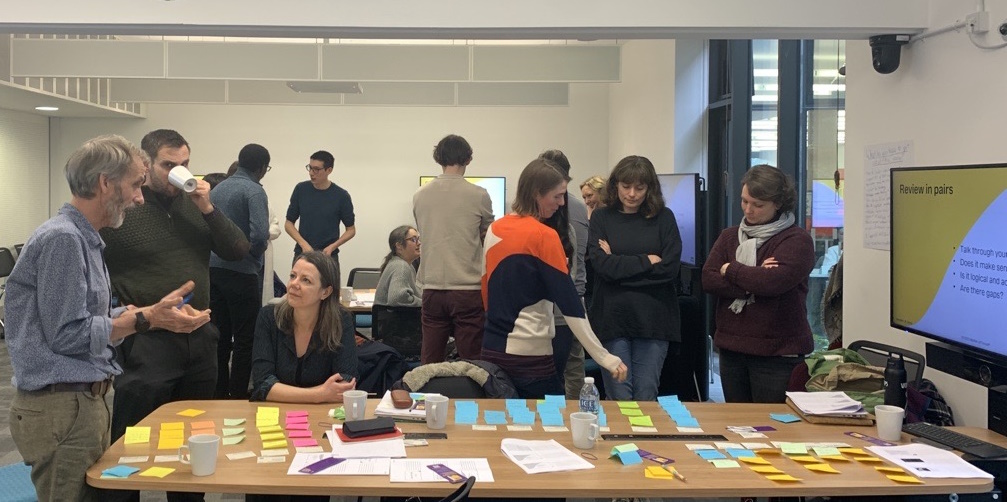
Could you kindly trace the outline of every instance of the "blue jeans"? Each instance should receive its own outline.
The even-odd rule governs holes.
[[[635,400],[652,401],[656,400],[662,371],[669,344],[667,340],[619,338],[602,343],[604,347],[611,353],[619,357],[628,368],[627,380],[619,384],[607,370],[602,369],[606,395],[606,399],[621,400]]]
[[[757,356],[735,352],[721,348],[719,358],[720,372],[725,401],[729,403],[783,403],[791,375],[795,367],[805,359],[803,357],[785,356]]]

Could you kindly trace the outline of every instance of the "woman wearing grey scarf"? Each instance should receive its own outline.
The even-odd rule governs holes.
[[[720,352],[720,369],[725,398],[729,402],[783,402],[792,370],[813,348],[811,329],[807,319],[806,299],[809,275],[815,262],[813,241],[807,231],[795,224],[796,191],[792,180],[779,170],[769,165],[759,165],[750,169],[742,179],[741,199],[744,218],[740,225],[723,230],[703,267],[703,289],[717,297],[715,342]]]

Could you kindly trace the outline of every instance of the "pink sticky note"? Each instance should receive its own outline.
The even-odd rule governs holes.
[[[291,430],[287,432],[287,438],[308,438],[312,437],[312,432],[309,430]]]
[[[292,444],[296,447],[301,447],[318,446],[318,442],[313,439],[307,438],[305,439],[296,439],[292,440]]]
[[[309,423],[289,423],[288,421],[285,428],[288,430],[309,430]]]
[[[286,422],[287,424],[296,423],[304,423],[308,422],[308,417],[306,416],[287,416],[286,418]]]
[[[307,417],[309,412],[301,410],[297,410],[295,411],[288,411],[286,412],[286,416],[289,420],[290,417]]]

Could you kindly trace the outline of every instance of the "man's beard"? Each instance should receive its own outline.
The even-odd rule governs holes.
[[[106,212],[106,217],[110,228],[118,228],[124,223],[125,211],[131,205],[129,200],[123,196],[121,188],[117,185],[115,188],[115,196],[106,202],[105,206]]]

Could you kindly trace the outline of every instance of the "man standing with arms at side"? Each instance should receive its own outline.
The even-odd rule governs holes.
[[[311,155],[309,162],[305,167],[309,174],[309,181],[297,184],[292,194],[286,215],[285,230],[295,241],[294,259],[305,251],[320,250],[331,257],[335,263],[337,275],[337,287],[342,283],[338,255],[340,247],[356,235],[355,218],[352,201],[349,193],[328,179],[334,167],[334,158],[331,153],[321,150]],[[340,222],[346,230],[340,235]],[[300,225],[295,228],[295,224],[300,218]]]
[[[472,149],[463,137],[449,134],[439,142],[433,152],[434,159],[442,168],[442,174],[417,190],[413,198],[413,209],[418,231],[423,237],[423,255],[416,280],[423,285],[421,362],[424,364],[445,361],[448,338],[453,335],[459,356],[464,359],[480,359],[485,316],[481,293],[482,259],[482,243],[488,227],[494,220],[490,197],[485,189],[470,183],[464,179],[465,170],[472,159]]]
[[[192,193],[184,193],[169,182],[169,172],[177,166],[189,166],[190,147],[177,131],[163,129],[150,132],[141,140],[141,147],[152,160],[146,183],[142,186],[145,204],[128,210],[125,223],[118,229],[105,228],[101,234],[107,245],[105,255],[114,292],[122,305],[147,305],[157,301],[160,293],[190,277],[195,283],[190,303],[197,310],[206,309],[209,303],[209,261],[211,251],[226,260],[239,261],[248,254],[250,246],[242,231],[210,202],[210,184],[200,179]],[[171,401],[213,398],[217,376],[217,345],[219,332],[211,322],[190,333],[139,326],[136,335],[129,338],[121,345],[116,357],[124,372],[115,382],[112,424],[112,442],[122,436],[128,426],[133,426],[160,406]],[[202,500],[202,494],[168,493],[168,500]],[[139,500],[138,492],[108,493],[102,497]]]
[[[218,347],[218,372],[215,399],[248,399],[255,323],[262,304],[259,277],[269,237],[269,218],[266,194],[260,182],[270,168],[270,156],[267,149],[257,144],[248,144],[239,151],[238,162],[239,166],[234,173],[218,184],[210,193],[210,199],[214,206],[239,227],[251,243],[249,253],[240,261],[227,261],[212,253],[210,259],[210,303],[212,320],[220,332]]]
[[[190,280],[149,307],[111,308],[110,284],[102,255],[104,244],[97,230],[121,225],[127,208],[145,203],[141,189],[147,170],[147,155],[120,136],[103,136],[86,142],[72,154],[64,168],[72,196],[57,215],[40,226],[28,240],[6,285],[7,316],[6,333],[16,391],[9,411],[11,436],[29,467],[39,501],[98,500],[98,491],[86,485],[85,472],[110,446],[110,411],[105,398],[113,376],[121,373],[112,349],[144,324],[188,333],[209,321],[209,312],[197,312],[190,306],[176,307],[194,286]]]

